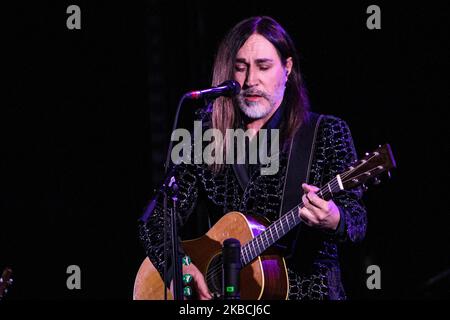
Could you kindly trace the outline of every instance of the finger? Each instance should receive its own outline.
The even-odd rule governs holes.
[[[211,299],[212,297],[211,293],[210,293],[206,283],[204,279],[202,278],[198,279],[197,278],[196,285],[197,283],[197,288],[200,299],[204,300],[207,299]]]
[[[199,296],[199,300],[210,300],[212,299],[212,295],[208,294],[209,295],[204,295],[200,294]]]
[[[303,182],[302,187],[305,192],[305,193],[312,192],[318,192],[320,189],[318,187],[311,185],[309,185],[305,183],[304,184]]]
[[[319,221],[319,220],[322,214],[323,216],[323,211],[321,209],[314,206],[310,203],[306,206],[305,207],[308,211],[310,215],[314,217],[316,219],[313,221]]]
[[[212,299],[212,295],[207,291],[208,292],[199,292],[199,299],[202,300],[210,300]]]
[[[306,207],[302,207],[304,208],[299,209],[300,217],[303,222],[309,226],[312,226],[318,223],[316,216],[308,209]]]
[[[307,225],[311,227],[315,224],[313,222],[314,218],[308,209],[304,207],[305,208],[303,208],[299,210],[300,216],[301,221]]]
[[[311,205],[324,211],[327,211],[329,207],[328,201],[321,199],[317,194],[313,192],[310,192],[306,194],[306,197]]]
[[[307,196],[307,193],[304,193],[302,197],[302,201],[305,207],[307,206],[311,206],[310,202]]]
[[[327,201],[321,199],[316,193],[321,190],[320,189],[314,186],[303,183],[305,184],[302,184],[303,191],[304,189],[304,194],[309,203],[310,203],[314,206],[322,209],[326,209],[327,207]]]
[[[305,207],[317,217],[319,217],[321,213],[322,210],[323,212],[323,208],[320,207],[315,204],[314,203],[310,198],[311,196],[310,192],[309,194],[305,194],[302,196],[302,200]],[[313,200],[317,202],[317,199]]]

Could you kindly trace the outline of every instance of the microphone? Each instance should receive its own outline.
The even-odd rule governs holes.
[[[227,80],[218,86],[202,90],[196,91],[192,91],[186,94],[186,98],[195,99],[208,98],[213,99],[222,96],[226,96],[230,97],[236,95],[241,91],[241,87],[237,81],[231,80]]]
[[[240,299],[240,281],[241,259],[240,260],[241,252],[241,248],[239,240],[233,238],[229,238],[224,241],[222,250],[223,262],[223,271],[222,296],[226,299]]]

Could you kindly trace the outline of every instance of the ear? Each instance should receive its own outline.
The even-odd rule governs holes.
[[[291,72],[293,66],[293,62],[292,57],[288,57],[286,60],[285,69],[286,67],[286,74],[288,77]]]

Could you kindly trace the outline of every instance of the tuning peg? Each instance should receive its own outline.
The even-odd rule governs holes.
[[[387,172],[388,178],[391,178],[391,174],[389,170]]]
[[[368,189],[367,185],[366,184],[362,184],[362,188],[365,193]]]
[[[380,178],[379,180],[376,176],[373,181],[374,186],[375,185],[379,185],[381,183]]]

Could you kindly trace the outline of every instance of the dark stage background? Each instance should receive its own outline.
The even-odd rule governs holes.
[[[387,142],[391,144],[398,164],[390,179],[379,186],[370,188],[365,197],[369,220],[368,234],[364,242],[343,247],[344,275],[349,297],[355,299],[433,298],[449,296],[449,277],[430,283],[426,282],[450,269],[448,218],[448,120],[446,110],[448,106],[448,11],[444,5],[404,2],[395,5],[377,2],[307,2],[277,1],[176,2],[41,1],[2,6],[5,36],[2,40],[3,62],[2,73],[7,90],[1,104],[2,149],[1,172],[0,268],[11,266],[15,273],[15,282],[8,299],[131,299],[134,277],[145,253],[137,239],[137,220],[160,180],[176,104],[184,92],[210,86],[212,60],[219,41],[228,29],[244,17],[264,14],[276,18],[293,37],[300,52],[303,72],[314,111],[338,116],[349,122],[359,155]],[[367,290],[366,285],[366,267],[372,263],[381,267],[381,290]],[[81,266],[82,290],[68,290],[66,268],[71,264]],[[73,3],[81,7],[81,30],[68,30],[66,8]],[[368,30],[366,8],[377,3],[381,9],[381,30]],[[193,111],[188,106],[182,114],[182,125],[189,126]]]

